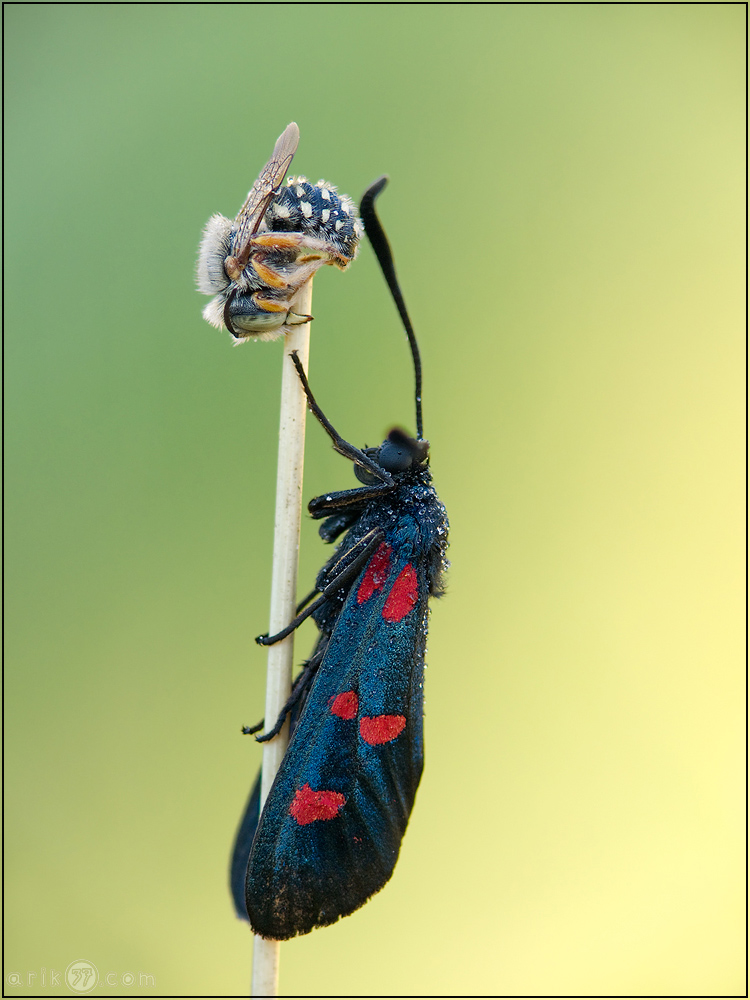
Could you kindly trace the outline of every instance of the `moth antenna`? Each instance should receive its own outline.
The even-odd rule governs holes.
[[[366,233],[374,251],[401,318],[409,343],[413,359],[415,378],[415,400],[417,440],[423,440],[422,405],[422,370],[419,348],[396,275],[392,252],[387,238],[374,207],[375,200],[388,183],[389,177],[385,175],[374,182],[365,192],[360,203],[360,214]]]

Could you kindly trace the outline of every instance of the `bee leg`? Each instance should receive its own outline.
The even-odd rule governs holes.
[[[255,292],[252,296],[253,303],[262,311],[269,313],[287,313],[284,324],[291,326],[304,324],[313,320],[311,315],[294,313],[294,311],[288,310],[288,305],[273,297],[265,295],[261,292]]]
[[[251,296],[252,302],[261,310],[265,312],[285,313],[289,311],[287,303],[271,295],[266,295],[259,291],[255,291]]]
[[[287,279],[275,269],[257,258],[251,260],[251,265],[258,276],[268,287],[279,289],[287,289],[290,287]]]
[[[254,236],[251,242],[251,250],[250,259],[262,252],[283,251],[296,250],[298,262],[305,263],[309,260],[318,260],[322,258],[328,263],[332,263],[341,269],[345,269],[352,260],[354,255],[343,253],[340,247],[334,245],[323,239],[300,233],[281,233],[273,231]],[[255,249],[255,256],[251,251]]]

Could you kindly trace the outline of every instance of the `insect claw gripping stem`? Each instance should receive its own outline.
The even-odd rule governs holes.
[[[289,625],[272,636],[266,633],[257,636],[255,640],[258,645],[265,646],[270,646],[285,638],[293,632],[318,608],[324,603],[326,597],[322,597],[310,605],[302,612],[295,617]]]

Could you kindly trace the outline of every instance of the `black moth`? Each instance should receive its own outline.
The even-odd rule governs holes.
[[[231,887],[237,911],[262,937],[284,940],[330,924],[360,907],[387,882],[393,872],[423,768],[423,683],[429,597],[441,595],[448,531],[446,512],[431,484],[427,442],[422,437],[421,368],[418,347],[397,281],[390,248],[373,206],[388,179],[382,177],[364,194],[359,213],[404,324],[414,360],[417,438],[395,428],[379,447],[360,450],[340,437],[317,405],[297,356],[292,356],[312,412],[330,436],[335,450],[352,461],[360,487],[313,498],[308,508],[313,518],[323,520],[318,533],[328,544],[344,537],[317,577],[315,589],[299,606],[297,617],[278,635],[258,637],[261,644],[276,643],[311,615],[319,630],[318,641],[274,727],[259,740],[276,736],[288,715],[291,722],[291,740],[261,814],[259,807],[259,779],[253,788],[238,832],[231,865]]]

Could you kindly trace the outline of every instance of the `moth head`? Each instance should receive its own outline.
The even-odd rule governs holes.
[[[392,475],[405,472],[426,462],[429,452],[429,442],[413,438],[397,427],[389,432],[386,439],[379,447],[364,449],[364,454],[375,461],[381,468]],[[355,465],[355,475],[363,483],[367,485],[376,485],[380,481],[369,472],[359,466]]]

